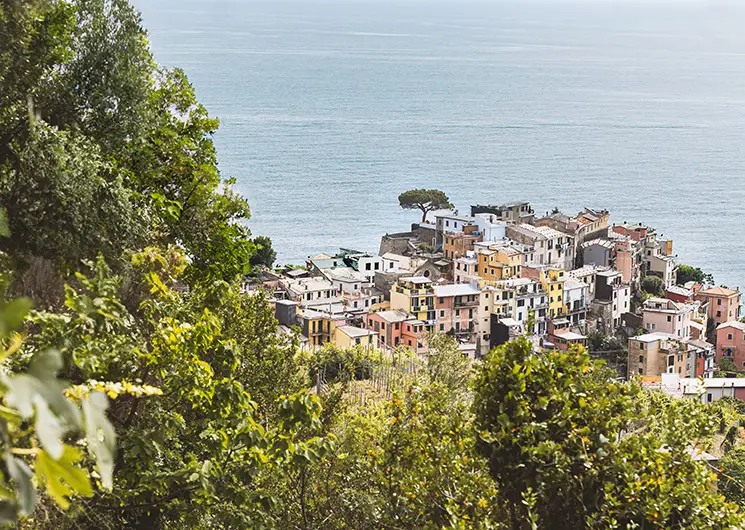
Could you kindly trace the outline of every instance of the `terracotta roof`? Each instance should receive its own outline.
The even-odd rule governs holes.
[[[698,294],[711,295],[722,296],[726,296],[728,297],[736,294],[740,291],[726,288],[722,287],[713,287],[707,289],[698,291]]]

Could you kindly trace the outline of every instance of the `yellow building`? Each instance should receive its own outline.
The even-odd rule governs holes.
[[[367,347],[378,347],[377,340],[378,333],[370,330],[353,326],[339,326],[334,328],[334,344],[340,348],[346,348],[361,345]]]
[[[308,309],[300,312],[302,334],[308,338],[310,347],[317,347],[332,341],[334,324],[330,317],[326,314],[313,310]]]
[[[510,278],[519,277],[524,260],[524,254],[518,250],[514,248],[506,246],[495,246],[488,249],[479,250],[478,257],[477,274],[482,278],[488,280],[498,280]]]
[[[540,271],[540,281],[544,290],[548,293],[549,304],[548,308],[549,316],[553,318],[566,314],[566,307],[563,299],[564,285],[566,274],[564,270],[559,268],[545,268]]]
[[[500,247],[497,252],[497,259],[503,266],[502,278],[508,278],[519,277],[524,263],[524,253],[512,247]]]
[[[478,259],[477,272],[478,276],[486,280],[502,280],[502,265],[497,258],[497,252],[489,249],[490,250],[482,250],[478,253],[477,258]]]
[[[409,277],[401,278],[391,287],[390,305],[390,309],[404,311],[411,314],[417,319],[425,323],[427,330],[431,330],[435,319],[434,294],[432,283],[429,279],[423,276]]]

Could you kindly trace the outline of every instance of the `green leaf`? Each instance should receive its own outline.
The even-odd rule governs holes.
[[[31,470],[25,462],[9,453],[6,453],[6,464],[8,471],[16,486],[18,493],[17,497],[19,509],[21,515],[28,515],[33,512],[36,505],[37,497],[36,490],[31,480],[33,474]]]
[[[16,298],[4,305],[0,311],[0,321],[2,324],[2,330],[4,334],[19,329],[32,306],[31,300],[27,298]]]
[[[64,448],[61,440],[63,433],[63,429],[59,421],[52,413],[46,401],[40,396],[34,397],[34,403],[36,407],[36,420],[35,425],[36,429],[36,433],[40,440],[42,445],[52,458],[56,460],[62,457]]]
[[[44,451],[39,453],[36,463],[36,475],[40,484],[46,484],[47,492],[62,509],[67,509],[70,505],[68,497],[74,494],[89,497],[93,494],[92,488],[86,471],[74,465],[81,460],[81,454],[71,446],[65,445],[62,457],[57,461]]]

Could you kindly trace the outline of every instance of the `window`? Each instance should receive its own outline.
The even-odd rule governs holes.
[[[722,301],[721,298],[718,298],[717,301],[717,305],[720,306],[722,305]]]
[[[380,266],[380,263],[378,262],[377,261],[374,265],[374,270],[379,270]]]
[[[401,329],[400,328],[400,324],[399,323],[395,323],[394,329],[397,330]]]
[[[367,262],[365,266],[365,270],[371,270],[372,264],[373,263]]]
[[[455,316],[460,316],[460,311],[461,310],[457,309],[455,311]]]
[[[441,310],[440,313],[440,317],[444,317],[445,315],[445,314],[444,310]]]
[[[358,289],[358,284],[354,284],[354,285],[353,289],[356,290]]]
[[[733,338],[733,334],[729,333],[727,336],[727,339],[731,341]]]
[[[394,263],[392,262],[389,263],[389,268],[393,268],[394,267]]]
[[[444,324],[441,323],[439,326],[439,330],[442,331],[444,331]]]
[[[447,226],[449,226],[449,222],[447,219],[445,222],[446,227]]]
[[[360,338],[356,338],[355,341],[355,343],[359,345],[361,343]]]
[[[354,301],[353,306],[355,308],[359,307],[358,306],[358,301]]]
[[[713,394],[709,393],[707,395],[707,402],[712,402],[712,395]]]
[[[716,313],[716,317],[721,317],[721,311],[717,311]]]
[[[643,375],[643,368],[640,367],[638,370],[638,373],[641,375]]]
[[[410,338],[407,342],[408,346],[411,346],[412,344]]]
[[[473,317],[473,309],[469,309],[469,319],[472,319]]]
[[[672,320],[670,315],[668,315],[667,318],[667,322],[671,322],[671,320]]]
[[[438,302],[439,304],[443,304],[444,303],[444,299],[443,297],[439,297]]]
[[[381,329],[385,329],[385,322],[381,322]]]
[[[644,362],[644,358],[643,355],[640,355],[639,358],[639,363],[643,363]]]

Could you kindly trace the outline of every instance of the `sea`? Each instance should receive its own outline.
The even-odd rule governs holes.
[[[268,0],[136,0],[158,62],[185,70],[201,103],[222,122],[215,139],[222,175],[236,178],[236,189],[251,202],[251,232],[271,237],[280,263],[301,263],[310,255],[344,247],[376,252],[382,234],[406,231],[421,214],[399,208],[397,195],[411,188],[436,188],[445,191],[462,214],[473,204],[529,200],[539,215],[556,207],[571,215],[586,207],[610,209],[612,222],[644,222],[672,240],[679,261],[712,272],[718,284],[745,287],[745,3],[683,0]]]

